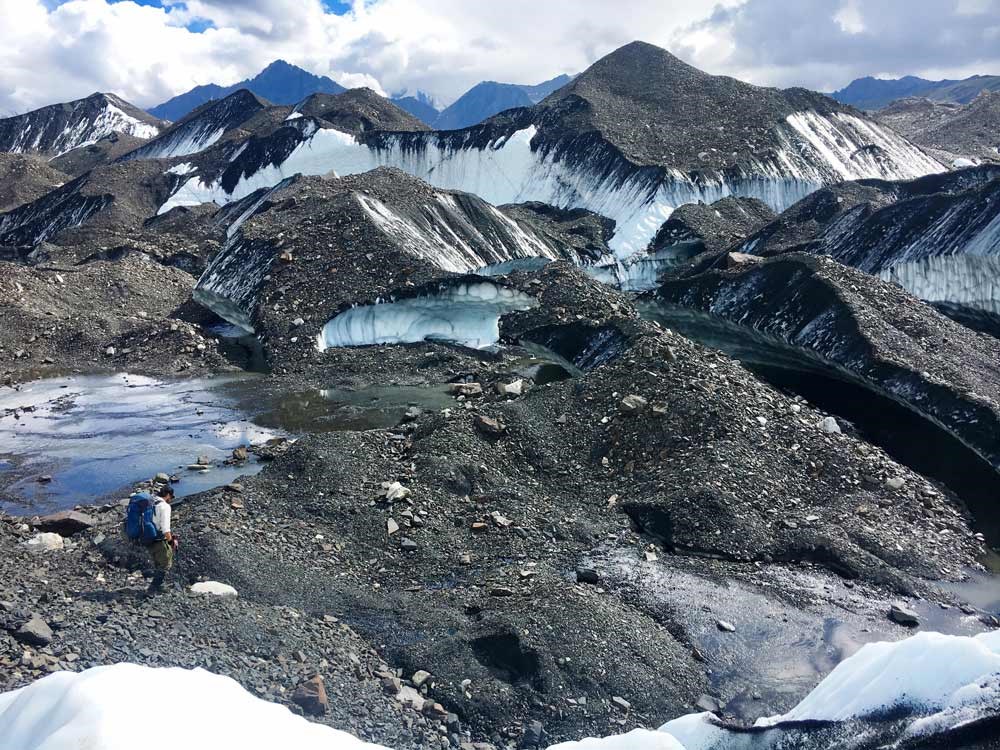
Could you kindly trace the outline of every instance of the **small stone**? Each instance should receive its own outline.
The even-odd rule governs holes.
[[[762,416],[757,416],[756,420],[761,427],[765,427],[766,426],[768,422],[767,418]]]
[[[905,484],[905,477],[893,477],[886,480],[886,486],[894,490],[898,490],[902,488]]]
[[[716,624],[718,629],[723,632],[736,632],[736,626],[731,623],[727,621],[722,620],[718,620]]]
[[[624,397],[620,403],[620,411],[625,414],[635,414],[645,410],[648,404],[646,399],[638,395],[631,394]]]
[[[390,502],[408,499],[412,494],[411,490],[397,481],[387,483],[383,483],[384,493],[384,498]]]
[[[391,536],[397,533],[400,528],[398,524],[392,517],[387,519],[387,535]]]
[[[523,379],[519,379],[507,384],[501,383],[497,383],[495,387],[498,394],[502,396],[518,396],[522,395],[525,389],[525,382]]]
[[[509,597],[514,595],[515,593],[512,589],[505,587],[495,587],[490,590],[490,595],[496,597]]]
[[[51,483],[52,479],[51,475],[39,475],[36,480],[39,483]]]
[[[431,673],[424,670],[418,670],[411,676],[411,682],[418,688],[422,687],[431,677]]]
[[[232,452],[232,460],[239,462],[243,462],[248,460],[249,456],[247,447],[243,446],[239,446],[234,448]]]
[[[495,437],[503,435],[506,430],[506,426],[500,421],[484,415],[477,414],[474,419],[475,425],[480,432],[488,436]]]
[[[292,696],[292,701],[302,708],[303,712],[309,715],[318,716],[325,715],[329,709],[329,704],[322,676],[316,675],[298,686]]]
[[[409,538],[405,538],[400,541],[400,546],[403,551],[412,552],[418,550],[418,544],[413,540]]]
[[[167,484],[171,482],[169,475],[163,472],[155,474],[154,483],[161,484]]]
[[[459,395],[468,397],[481,395],[483,392],[482,384],[478,383],[456,383],[450,385],[449,392],[453,395]]]
[[[630,711],[631,707],[631,703],[619,696],[614,696],[611,700],[612,705],[619,709],[621,711],[626,713]]]
[[[888,615],[889,619],[898,624],[908,627],[915,627],[919,625],[919,619],[917,613],[903,604],[896,602],[891,605]]]
[[[109,356],[113,356],[116,354],[116,350],[114,346],[109,346],[104,351],[105,355]]]
[[[303,318],[300,317],[296,318],[292,321],[292,326],[295,327],[299,327],[305,324],[305,322]]]

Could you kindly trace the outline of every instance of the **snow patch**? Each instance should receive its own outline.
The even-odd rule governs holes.
[[[344,732],[307,721],[282,706],[253,697],[232,679],[199,669],[153,668],[130,664],[117,664],[74,673],[66,671],[51,674],[22,689],[0,695],[0,737],[8,750],[131,750],[139,744],[146,750],[218,750],[237,747],[243,750],[273,750],[284,747],[299,750],[373,750],[377,747],[363,742]],[[159,696],[168,703],[170,714],[180,719],[170,722],[169,731],[150,731],[150,701]]]
[[[322,352],[329,348],[389,344],[413,343],[430,340],[445,341],[482,350],[499,342],[499,318],[504,314],[537,306],[537,300],[518,291],[487,282],[458,284],[438,294],[352,308],[334,317],[324,326],[317,339],[317,349]]]
[[[166,170],[166,173],[181,176],[187,175],[193,172],[197,171],[197,167],[190,163],[185,162],[185,163],[178,164]]]

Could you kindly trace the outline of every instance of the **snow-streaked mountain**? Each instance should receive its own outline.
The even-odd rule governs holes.
[[[94,143],[114,133],[120,133],[145,139],[154,138],[167,125],[113,94],[96,93],[83,99],[44,107],[21,115],[0,119],[0,151],[19,153],[32,153],[57,156],[79,147]]]
[[[910,97],[921,97],[940,102],[965,104],[970,102],[983,91],[1000,91],[1000,76],[990,75],[976,75],[965,79],[933,81],[913,76],[907,76],[897,79],[878,79],[871,76],[854,80],[847,86],[829,95],[843,103],[867,110],[878,110],[900,99]]]
[[[123,156],[120,160],[179,157],[199,152],[214,144],[228,132],[238,127],[255,115],[266,109],[270,105],[247,89],[240,89],[222,99],[208,103],[173,125],[156,138]]]
[[[336,94],[345,91],[344,87],[327,77],[315,75],[283,60],[276,60],[254,77],[229,86],[210,84],[199,86],[150,109],[153,116],[174,121],[180,120],[197,108],[210,101],[221,99],[241,89],[245,89],[274,104],[292,105],[314,93]]]
[[[945,170],[944,166],[891,130],[825,96],[799,89],[775,90],[701,72],[653,45],[635,42],[612,53],[537,105],[505,112],[480,125],[462,130],[424,133],[371,132],[356,136],[333,128],[299,125],[294,135],[287,128],[269,138],[253,139],[241,153],[206,164],[161,209],[212,201],[223,204],[297,174],[352,174],[383,166],[395,166],[440,188],[469,191],[494,204],[540,201],[562,208],[585,208],[615,220],[617,229],[611,244],[621,258],[646,250],[663,222],[678,205],[698,201],[711,202],[730,195],[758,198],[779,212],[823,185],[859,178],[907,179]]]

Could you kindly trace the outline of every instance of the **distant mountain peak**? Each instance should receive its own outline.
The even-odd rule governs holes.
[[[198,107],[209,101],[220,99],[240,89],[245,89],[271,103],[282,105],[292,105],[315,93],[337,94],[347,90],[326,76],[319,76],[281,59],[273,61],[253,78],[226,87],[215,84],[208,84],[196,87],[149,110],[151,114],[161,118],[176,121],[181,119]]]

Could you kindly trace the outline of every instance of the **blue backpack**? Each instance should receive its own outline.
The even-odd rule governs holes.
[[[158,540],[161,536],[154,522],[154,511],[156,503],[155,499],[147,492],[139,492],[131,495],[126,515],[125,526],[126,535],[130,538],[147,544]]]

